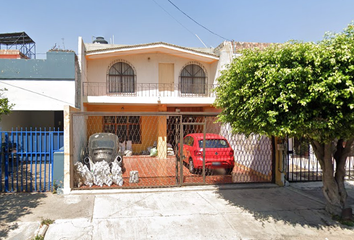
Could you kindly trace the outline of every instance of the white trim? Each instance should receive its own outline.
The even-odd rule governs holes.
[[[113,65],[115,65],[117,63],[122,62],[127,64],[133,69],[135,77],[137,74],[137,72],[133,64],[130,63],[130,62],[123,59],[118,59],[113,61],[112,61],[110,65],[109,64],[108,68],[106,72],[106,75],[109,75],[109,71]]]
[[[211,59],[218,60],[219,58],[220,57],[209,55],[211,54],[203,54],[203,53],[191,50],[170,46],[163,44],[157,44],[155,45],[144,46],[140,46],[134,47],[135,46],[129,47],[120,48],[112,49],[108,49],[96,50],[93,52],[88,52],[87,51],[86,56],[94,56],[107,54],[112,53],[127,52],[135,50],[152,50],[158,48],[163,48],[167,50],[171,50],[199,56]]]

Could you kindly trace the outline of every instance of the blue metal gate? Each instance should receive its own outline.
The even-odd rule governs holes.
[[[47,129],[23,130],[22,127],[19,131],[18,129],[11,131],[0,131],[1,152],[0,157],[0,177],[1,181],[0,188],[0,192],[14,192],[53,191],[53,153],[63,147],[64,143],[63,136],[63,131]]]

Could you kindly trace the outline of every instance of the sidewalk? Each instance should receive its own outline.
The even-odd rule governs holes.
[[[288,187],[280,187],[270,184],[246,184],[221,187],[209,186],[159,189],[76,191],[68,195],[38,194],[0,194],[1,207],[0,214],[0,239],[30,239],[38,228],[42,219],[51,219],[56,221],[49,226],[45,236],[45,240],[67,239],[206,239],[354,239],[353,227],[339,226],[324,210],[323,198],[320,194],[322,183],[293,183]],[[348,193],[354,205],[354,184],[347,184]]]

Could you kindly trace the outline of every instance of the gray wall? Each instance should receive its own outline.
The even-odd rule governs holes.
[[[0,79],[18,79],[16,80],[25,79],[29,80],[33,79],[35,80],[46,79],[71,80],[75,81],[75,56],[76,56],[74,52],[67,52],[54,51],[50,52],[47,52],[47,59],[0,59]]]

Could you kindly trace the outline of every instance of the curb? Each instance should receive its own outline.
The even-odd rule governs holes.
[[[122,194],[141,193],[145,193],[168,192],[173,192],[196,191],[209,191],[224,190],[247,189],[271,188],[278,188],[279,186],[273,183],[253,183],[255,184],[249,183],[251,184],[242,184],[236,185],[238,184],[216,185],[209,185],[183,186],[160,188],[148,188],[128,189],[130,188],[124,189],[108,189],[110,188],[102,189],[99,188],[95,189],[75,189],[66,194],[71,195],[94,194]]]

